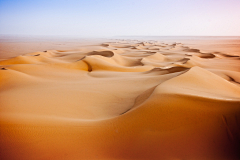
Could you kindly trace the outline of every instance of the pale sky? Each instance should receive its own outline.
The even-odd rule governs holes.
[[[0,34],[41,35],[60,35],[101,37],[112,36],[240,36],[240,0],[0,0]]]

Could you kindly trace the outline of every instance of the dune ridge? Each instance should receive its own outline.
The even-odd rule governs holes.
[[[155,41],[127,40],[118,39],[96,45],[85,46],[78,49],[59,50],[48,50],[29,53],[0,61],[0,101],[1,105],[0,120],[0,159],[42,159],[113,159],[207,159],[240,159],[240,93],[240,55],[215,51],[204,51],[204,48],[196,48],[188,46],[184,43]]]

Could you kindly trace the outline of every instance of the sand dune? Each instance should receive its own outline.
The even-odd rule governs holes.
[[[119,39],[78,47],[71,45],[65,48],[57,47],[42,51],[31,52],[24,54],[10,53],[17,56],[11,58],[4,54],[0,63],[0,102],[1,106],[0,119],[0,159],[22,159],[26,160],[65,159],[71,160],[78,159],[167,159],[240,159],[240,53],[236,54],[236,50],[228,50],[221,45],[220,51],[211,49],[203,45],[204,41],[199,45],[189,45],[184,42],[163,42],[155,40],[123,40]],[[6,51],[9,44],[1,43]],[[229,45],[230,40],[225,44]]]

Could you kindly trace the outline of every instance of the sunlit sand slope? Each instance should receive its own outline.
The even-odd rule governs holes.
[[[199,48],[192,48],[182,43],[164,43],[156,41],[145,41],[118,40],[98,45],[87,46],[78,50],[50,50],[25,54],[0,61],[0,160],[44,160],[49,159],[53,160],[99,159],[109,160],[128,159],[222,159],[240,159],[240,55],[222,52],[207,52]]]

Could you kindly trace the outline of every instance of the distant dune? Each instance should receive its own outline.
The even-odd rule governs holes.
[[[0,59],[0,160],[44,160],[48,159],[55,160],[100,159],[104,160],[147,159],[160,159],[164,160],[187,159],[201,160],[240,159],[240,39],[233,39],[182,39],[146,40],[114,39],[107,42],[100,41],[62,42],[60,46],[58,42],[27,42],[1,42]]]

